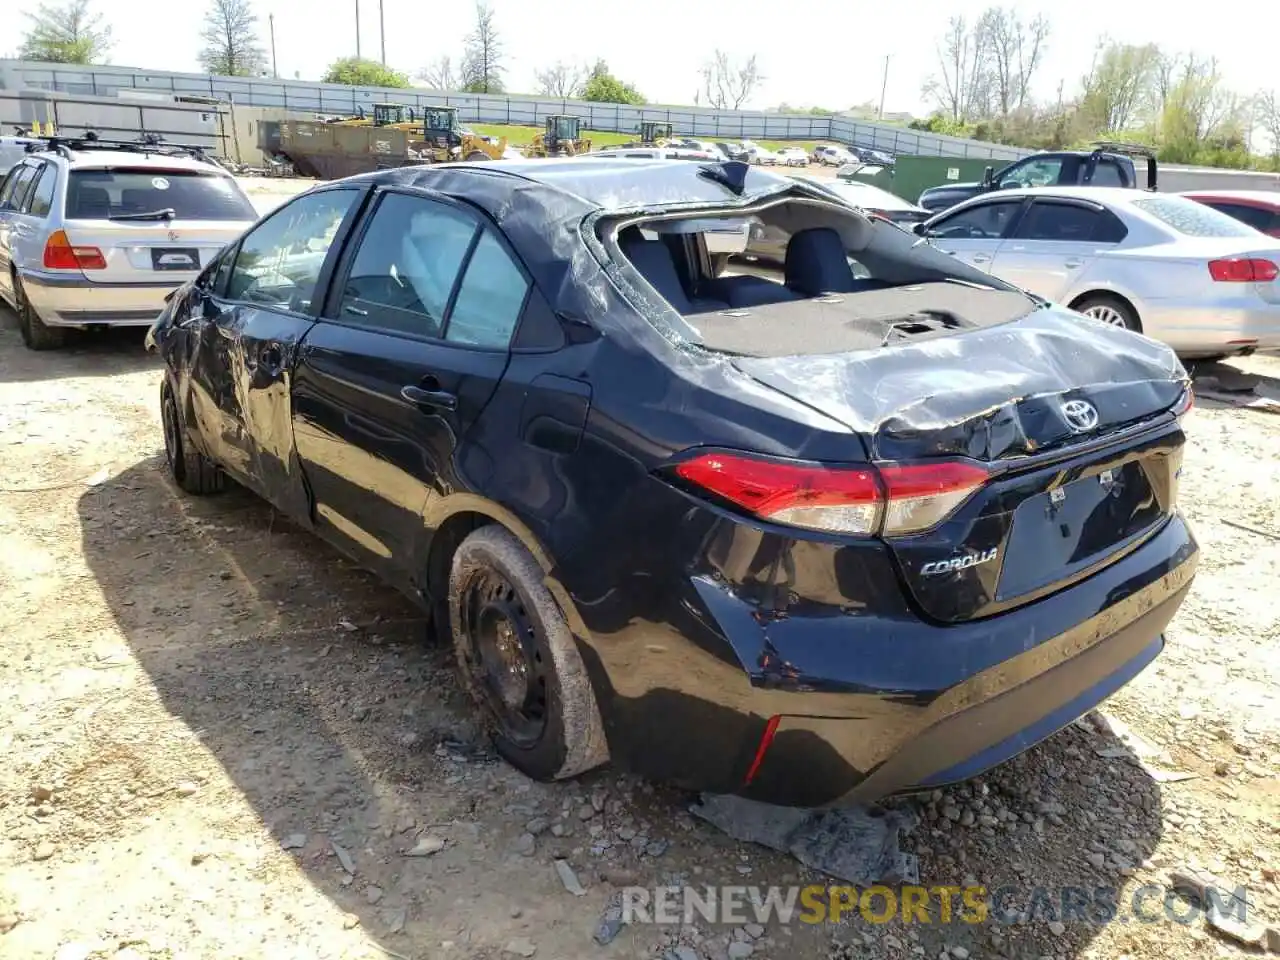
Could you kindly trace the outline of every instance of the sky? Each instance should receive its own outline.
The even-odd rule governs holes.
[[[635,84],[651,103],[689,104],[698,90],[700,67],[716,48],[739,60],[755,53],[766,80],[745,106],[766,109],[782,103],[843,109],[879,99],[889,57],[885,110],[925,115],[933,108],[920,89],[938,65],[937,43],[951,15],[977,16],[989,3],[984,0],[906,0],[857,3],[846,0],[627,0],[490,0],[507,63],[507,88],[519,92],[534,92],[534,72],[558,60],[587,63],[603,57],[616,77]],[[1004,0],[1026,20],[1043,11],[1053,25],[1048,50],[1033,87],[1038,98],[1053,99],[1062,80],[1069,96],[1087,69],[1101,33],[1123,43],[1155,43],[1168,50],[1217,57],[1228,87],[1247,94],[1276,86],[1275,29],[1249,29],[1269,19],[1280,27],[1274,5],[1266,0],[1244,0],[1231,16],[1218,16],[1202,5],[1124,3],[1097,5]],[[355,53],[358,2],[362,55],[380,60],[378,0],[253,0],[267,47],[267,14],[274,14],[278,74],[283,78],[318,79],[330,61]],[[156,5],[135,0],[91,0],[113,29],[111,64],[195,72],[204,2]],[[443,54],[459,59],[463,41],[475,22],[472,3],[383,0],[387,63],[411,74]],[[24,18],[6,16],[0,28],[0,56],[16,50]],[[16,0],[17,13],[35,11],[39,0]]]

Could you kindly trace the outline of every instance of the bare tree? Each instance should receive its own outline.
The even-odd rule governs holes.
[[[212,0],[201,31],[203,46],[199,54],[199,60],[203,68],[211,74],[230,76],[255,76],[266,70],[266,56],[258,39],[257,26],[258,19],[251,6],[250,0]]]
[[[1049,22],[1040,15],[1025,24],[1013,9],[991,7],[983,15],[983,33],[989,44],[989,55],[996,105],[1000,115],[1006,118],[1012,111],[1024,108],[1029,100],[1031,83],[1043,56],[1050,30]]]
[[[713,108],[723,110],[728,109],[737,110],[758,89],[765,79],[759,68],[757,55],[753,54],[741,63],[734,63],[725,52],[716,49],[711,60],[702,67],[703,89],[706,103]]]
[[[1257,122],[1270,139],[1271,154],[1273,167],[1280,170],[1280,96],[1275,89],[1261,92],[1256,99],[1256,115]]]
[[[985,14],[970,28],[962,15],[952,18],[938,48],[940,74],[929,78],[922,89],[925,95],[933,98],[939,109],[950,114],[953,120],[963,122],[990,117],[996,100],[996,84],[993,71],[989,16]]]
[[[590,72],[587,68],[565,64],[558,60],[553,66],[535,72],[538,95],[563,99],[572,99],[580,97]]]
[[[503,91],[504,56],[502,43],[496,25],[493,11],[484,0],[479,0],[476,5],[476,22],[472,33],[466,38],[465,55],[460,70],[464,90],[475,93],[499,93]]]
[[[461,79],[455,71],[451,57],[445,55],[439,57],[418,71],[416,78],[424,83],[431,89],[447,91],[456,90],[462,86]]]

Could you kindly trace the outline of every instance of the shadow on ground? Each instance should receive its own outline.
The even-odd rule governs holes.
[[[160,361],[145,351],[143,345],[146,329],[142,327],[131,327],[89,331],[72,331],[66,346],[57,350],[40,352],[28,351],[21,339],[16,316],[0,301],[0,327],[9,349],[27,351],[38,361],[21,364],[6,364],[0,382],[33,382],[71,377],[108,376],[148,369],[159,369]]]
[[[678,795],[601,772],[571,784],[533,785],[491,758],[454,683],[449,651],[424,647],[421,611],[241,489],[201,500],[178,494],[157,455],[83,493],[78,504],[85,559],[129,645],[168,709],[194,731],[276,839],[286,846],[317,889],[397,949],[425,956],[458,924],[483,924],[489,945],[543,925],[567,924],[586,957],[603,892],[604,860],[593,860],[575,809],[564,822],[578,833],[559,842],[540,834],[537,857],[513,857],[510,846],[534,812],[552,817],[591,791],[613,791],[599,822],[629,858],[616,823],[649,823],[651,835],[675,837],[662,860],[630,858],[631,883],[743,884],[824,883],[785,857],[736,843],[680,811]],[[1007,956],[1075,955],[1093,939],[1098,925],[1062,917],[1062,908],[1089,891],[1086,920],[1097,918],[1104,890],[1119,890],[1130,870],[1149,856],[1160,836],[1159,788],[1131,757],[1096,753],[1117,743],[1081,723],[976,782],[902,803],[923,817],[913,839],[925,887],[979,885],[999,894],[1001,914],[1030,914],[1030,922],[944,923],[935,896],[930,923],[875,925],[858,916],[835,928],[794,924],[769,955],[824,959],[831,939],[865,948],[862,937],[919,940],[931,957],[948,945]],[[571,856],[593,893],[588,901],[570,898],[551,879],[550,856]],[[434,858],[402,857],[425,827],[449,838],[450,847]],[[343,869],[332,842],[355,858],[355,878]],[[1067,919],[1065,933],[1050,933],[1047,922]]]

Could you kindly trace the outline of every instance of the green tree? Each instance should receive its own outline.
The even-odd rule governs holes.
[[[112,44],[110,26],[103,24],[101,15],[89,12],[90,0],[68,0],[62,4],[42,3],[34,14],[26,15],[32,24],[23,39],[19,54],[22,59],[69,64],[91,64],[103,61]]]
[[[214,0],[206,14],[201,34],[203,46],[199,55],[201,66],[210,74],[226,76],[256,76],[266,71],[267,59],[258,37],[258,20],[249,0]]]
[[[411,85],[406,74],[387,67],[378,62],[354,57],[346,57],[338,60],[331,64],[322,78],[323,82],[356,86],[370,86],[390,88],[407,88]]]
[[[648,102],[635,87],[618,79],[609,72],[607,65],[604,60],[597,60],[582,91],[581,98],[586,101],[632,105],[643,105]]]

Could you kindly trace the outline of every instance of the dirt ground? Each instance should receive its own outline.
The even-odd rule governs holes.
[[[645,958],[983,957],[1218,958],[1242,949],[1201,922],[1062,923],[1038,912],[1016,924],[872,924],[666,927],[629,925],[606,947],[592,940],[600,914],[620,885],[822,882],[789,858],[731,840],[688,814],[690,796],[607,770],[558,786],[529,782],[490,755],[453,680],[447,651],[425,647],[417,610],[243,491],[201,501],[181,495],[166,478],[157,408],[158,365],[141,351],[139,332],[81,339],[69,350],[39,355],[23,349],[11,315],[0,310],[0,817],[0,956],[17,960],[108,958]],[[1126,892],[1167,881],[1169,869],[1196,864],[1250,890],[1251,917],[1280,923],[1280,649],[1276,641],[1280,521],[1274,501],[1280,464],[1280,416],[1203,402],[1191,417],[1181,500],[1204,549],[1201,571],[1160,659],[1105,708],[1132,731],[1123,745],[1092,716],[976,782],[904,804],[922,818],[906,845],[919,855],[923,884],[1118,887]],[[1280,361],[1257,357],[1235,365],[1260,375],[1260,389],[1280,398]],[[555,873],[553,859],[567,859],[586,891],[571,896]]]

